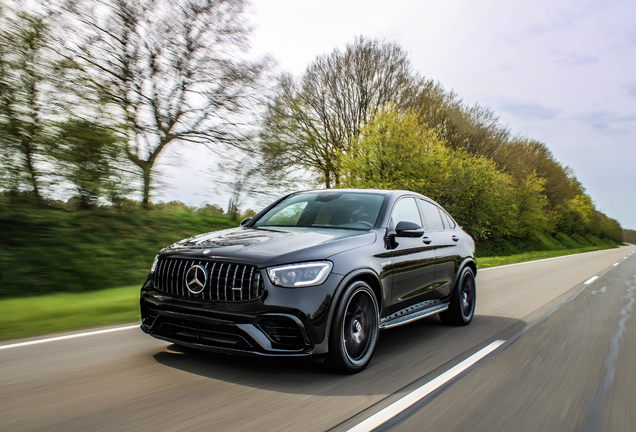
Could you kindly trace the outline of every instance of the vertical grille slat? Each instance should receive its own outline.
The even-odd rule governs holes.
[[[188,289],[185,283],[185,273],[187,273],[187,268],[188,270],[191,266],[195,265],[195,261],[188,262],[187,260],[183,262],[185,262],[184,279],[183,283],[181,283],[177,282],[180,288],[180,295],[190,297],[192,297],[192,295]]]
[[[238,264],[235,269],[232,281],[231,289],[232,295],[232,300],[236,300],[236,277],[240,267]]]
[[[180,286],[183,290],[185,285],[184,281],[180,281],[180,277],[181,269],[183,266],[184,262],[182,261],[181,261],[178,266],[177,273],[176,271],[176,276],[175,280],[177,288],[177,292],[178,292]]]
[[[252,297],[252,285],[253,277],[254,267],[252,267],[250,273],[248,280],[248,286],[247,284],[248,292],[248,299],[249,301]]]
[[[176,260],[175,262],[170,262],[168,266],[168,270],[166,276],[168,283],[168,292],[172,294],[177,294],[172,291],[174,285],[171,276],[173,272],[173,269],[176,264]]]
[[[170,279],[168,276],[170,268],[170,262],[168,262],[163,268],[163,288],[166,292],[170,292],[170,287],[168,286],[168,282]]]
[[[155,272],[153,276],[153,285],[157,287],[161,285],[161,266],[162,262],[158,262],[156,268],[155,267]]]
[[[241,277],[240,290],[241,299],[242,301],[244,296],[243,294],[244,288],[244,284],[245,272],[247,268],[247,266],[243,266],[243,269]],[[249,297],[248,298],[249,300]]]
[[[209,288],[209,299],[212,300],[213,298],[213,284],[214,272],[216,265],[216,263],[213,263],[212,267],[209,274],[209,282],[208,280]]]
[[[225,276],[224,291],[224,298],[225,300],[229,300],[228,291],[228,279],[230,274],[230,270],[232,267],[232,265],[230,263],[227,268]]]
[[[217,277],[217,300],[220,300],[220,286],[221,276],[224,264],[221,264]]]
[[[260,281],[261,277],[260,272],[259,273],[257,270],[255,280],[256,278],[256,283],[254,288],[254,292],[258,294],[256,295],[260,295]]]
[[[197,298],[208,301],[247,301],[256,299],[262,296],[264,289],[260,272],[255,266],[244,264],[237,264],[198,260],[190,260],[175,258],[159,259],[152,281],[156,289],[174,296],[189,298]],[[188,271],[192,266],[197,264],[203,266],[208,274],[206,285],[200,295],[194,295],[186,288],[186,276]]]
[[[160,262],[161,268],[160,272],[161,271],[159,279],[160,281],[160,287],[164,290],[166,289],[166,285],[165,270],[166,265],[165,261],[162,261]]]

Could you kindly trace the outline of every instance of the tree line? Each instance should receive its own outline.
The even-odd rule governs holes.
[[[304,169],[327,187],[396,188],[419,192],[439,202],[478,240],[494,241],[510,238],[528,238],[539,232],[591,235],[622,241],[620,224],[596,209],[593,202],[571,169],[557,161],[546,145],[530,138],[513,135],[491,109],[478,105],[468,105],[453,92],[413,71],[406,52],[399,45],[381,40],[358,37],[344,48],[317,57],[298,78],[286,74],[281,77],[265,111],[259,145],[265,165],[271,171],[294,173]]]
[[[157,162],[169,148],[188,142],[219,153],[223,160],[215,177],[216,184],[233,195],[229,207],[234,213],[244,197],[310,184],[319,187],[402,188],[422,193],[441,203],[476,239],[486,241],[531,237],[538,232],[590,235],[622,241],[621,225],[598,210],[571,169],[557,161],[544,143],[513,134],[488,107],[466,104],[456,93],[414,71],[405,50],[396,43],[359,37],[341,49],[316,57],[300,76],[279,75],[274,86],[267,86],[268,59],[249,60],[245,54],[249,38],[245,0],[61,0],[27,8],[19,2],[4,2],[0,8],[0,190],[43,198],[69,189],[82,208],[91,208],[104,201],[116,204],[137,192],[143,205],[149,207],[152,189],[157,183]]]

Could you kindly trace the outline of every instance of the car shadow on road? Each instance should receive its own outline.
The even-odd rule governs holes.
[[[389,394],[421,377],[474,348],[491,340],[499,333],[507,329],[521,328],[524,324],[521,320],[491,316],[476,316],[468,327],[451,327],[443,325],[436,316],[381,332],[374,358],[365,370],[355,375],[343,375],[332,372],[326,365],[295,358],[269,358],[234,356],[213,353],[169,345],[167,349],[154,355],[154,359],[162,365],[210,379],[282,393],[321,395],[366,395]]]

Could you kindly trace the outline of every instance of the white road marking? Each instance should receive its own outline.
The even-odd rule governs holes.
[[[583,283],[586,285],[590,284],[592,283],[599,278],[598,276],[594,276]]]
[[[613,266],[618,266],[619,265],[618,261],[617,263],[614,263]]]
[[[489,267],[481,269],[478,268],[478,273],[480,272],[497,269],[513,266],[515,266],[533,263],[552,260],[567,258],[579,256],[589,254],[593,254],[603,252],[607,252],[613,249],[606,249],[604,250],[594,251],[590,252],[575,254],[564,255],[556,257],[541,259],[537,260],[527,261],[505,265]],[[624,259],[627,257],[623,258]]]
[[[505,342],[504,340],[497,340],[442,374],[390,405],[348,430],[348,432],[367,432],[376,428],[405,410],[449,381],[464,371],[495,350]]]
[[[135,328],[139,328],[139,324],[127,326],[95,331],[75,334],[64,336],[36,340],[12,344],[4,345],[0,345],[0,350],[19,347],[38,344],[82,337],[114,332],[123,330],[127,330]]]
[[[599,290],[592,291],[592,294],[596,295],[594,294],[605,293],[607,289],[607,288],[605,285],[604,287]]]

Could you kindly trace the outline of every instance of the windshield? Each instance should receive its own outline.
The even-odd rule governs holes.
[[[281,202],[256,221],[253,226],[308,227],[367,230],[375,226],[385,195],[369,193],[328,191],[322,192],[303,193],[289,197]]]

